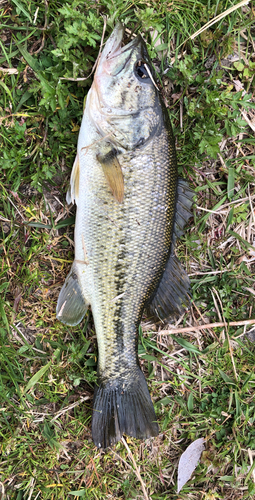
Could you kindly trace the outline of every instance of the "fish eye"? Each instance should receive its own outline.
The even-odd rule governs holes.
[[[142,81],[146,83],[150,81],[151,82],[150,76],[147,69],[148,66],[147,65],[144,61],[140,60],[136,62],[134,70],[135,74],[135,75],[138,79],[138,80]]]

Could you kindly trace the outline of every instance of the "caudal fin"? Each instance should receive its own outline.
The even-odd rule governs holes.
[[[95,388],[93,413],[92,422],[92,434],[93,440],[97,447],[106,448],[113,445],[120,440],[124,433],[130,436],[143,439],[158,435],[159,431],[155,413],[145,378],[138,366],[132,381],[121,379],[117,379],[103,383]]]

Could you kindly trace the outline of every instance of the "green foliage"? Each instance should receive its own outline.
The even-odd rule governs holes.
[[[207,78],[207,71],[199,65],[194,66],[194,61],[196,61],[196,54],[186,56],[175,64],[174,68],[166,74],[178,84],[181,88],[185,87],[183,94],[188,94],[189,86],[196,85],[198,91],[199,97],[193,97],[193,92],[188,95],[184,95],[183,100],[186,111],[188,116],[193,119],[193,124],[192,129],[188,129],[186,137],[186,141],[193,142],[194,150],[198,148],[200,153],[204,153],[213,158],[217,158],[217,155],[220,151],[219,145],[222,141],[226,133],[230,136],[236,136],[244,130],[246,123],[241,117],[240,112],[240,108],[251,107],[250,101],[253,94],[247,94],[243,95],[242,91],[236,92],[233,91],[233,85],[227,85],[226,89],[222,90],[226,84],[222,81],[223,71],[216,68],[211,71],[210,78]]]
[[[79,46],[91,46],[95,48],[98,42],[101,38],[96,31],[102,29],[102,19],[96,15],[96,13],[90,10],[83,12],[81,10],[81,2],[74,1],[70,5],[66,4],[65,6],[59,9],[59,13],[64,17],[64,28],[67,33],[58,39],[58,48],[54,53],[59,56],[62,55],[65,61],[71,60],[68,57],[70,47],[75,48]],[[57,50],[61,51],[56,54]],[[79,5],[80,9],[76,9]]]
[[[162,21],[162,15],[161,15],[159,10],[156,11],[153,7],[146,7],[144,8],[137,8],[136,12],[136,16],[142,28],[144,28],[146,31],[152,29],[152,28],[156,30],[161,33],[164,29],[164,24]]]

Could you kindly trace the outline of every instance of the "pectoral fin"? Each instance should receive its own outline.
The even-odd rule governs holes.
[[[67,193],[66,198],[67,203],[70,204],[76,202],[76,205],[77,204],[79,193],[79,188],[80,170],[80,166],[78,154],[77,154],[74,162],[71,174],[70,182],[70,186]]]
[[[118,159],[116,150],[112,149],[107,153],[105,154],[98,153],[97,158],[101,165],[108,184],[112,192],[115,199],[120,203],[122,203],[124,195],[124,179],[121,167]]]
[[[57,317],[62,323],[67,324],[73,326],[77,325],[83,318],[88,308],[89,303],[85,300],[79,283],[78,276],[76,271],[75,262],[70,271],[60,292],[57,304],[57,310],[56,308]]]

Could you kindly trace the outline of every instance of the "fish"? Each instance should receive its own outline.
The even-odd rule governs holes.
[[[97,448],[106,448],[118,442],[124,434],[141,439],[157,436],[160,431],[145,377],[140,367],[138,356],[138,331],[143,312],[162,318],[177,317],[189,307],[191,295],[189,278],[174,252],[176,239],[183,234],[184,227],[191,215],[194,194],[185,180],[178,177],[175,142],[167,110],[155,83],[155,77],[145,42],[140,34],[124,45],[124,27],[119,21],[109,37],[99,58],[92,85],[87,95],[85,108],[78,138],[77,152],[71,175],[67,203],[75,202],[77,207],[75,225],[75,257],[70,271],[60,292],[57,304],[57,319],[65,324],[75,326],[83,319],[90,305],[97,335],[98,353],[97,382],[94,392],[92,420],[92,438]]]

